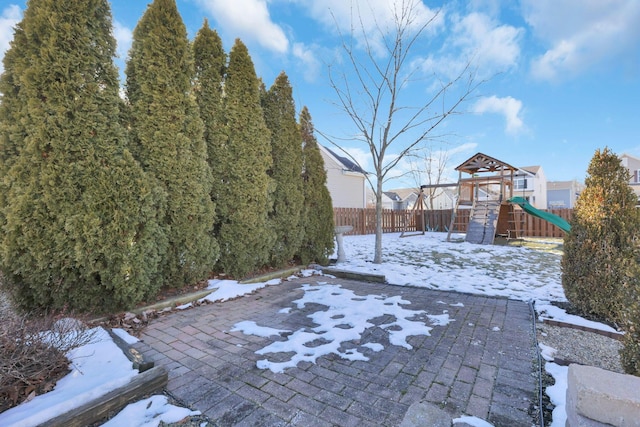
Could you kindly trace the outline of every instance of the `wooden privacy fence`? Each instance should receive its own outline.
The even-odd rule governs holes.
[[[353,230],[346,234],[353,235],[375,234],[375,209],[341,208],[334,208],[334,222],[336,226],[343,225],[353,225]],[[520,232],[520,237],[555,237],[560,238],[565,235],[562,230],[546,221],[526,213],[517,207],[514,213],[514,220],[518,225]],[[411,210],[397,210],[383,209],[382,216],[384,233],[421,231],[422,227],[420,212]],[[448,230],[451,221],[452,209],[444,210],[425,211],[424,216],[427,231],[437,231],[444,232]],[[465,233],[469,222],[470,209],[460,209],[456,215],[454,232]],[[570,221],[572,209],[554,209],[546,211]]]

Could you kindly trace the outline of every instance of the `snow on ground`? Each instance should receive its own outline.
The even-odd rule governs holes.
[[[39,425],[54,417],[65,413],[86,403],[91,400],[125,384],[138,373],[120,349],[112,340],[108,333],[103,328],[97,328],[91,331],[95,334],[93,342],[69,352],[68,357],[71,361],[71,372],[59,381],[51,392],[38,396],[30,401],[0,413],[0,425],[5,427],[12,426],[32,426]]]
[[[44,425],[51,419],[83,405],[94,399],[128,383],[138,372],[105,330],[101,328],[95,328],[89,332],[94,335],[92,342],[69,352],[67,356],[71,362],[70,366],[71,372],[59,381],[53,390],[45,394],[37,396],[31,400],[0,414],[0,427],[26,427]],[[156,427],[162,421],[167,423],[179,421],[189,415],[196,415],[200,413],[171,405],[167,401],[166,396],[158,395],[128,406],[115,418],[105,425],[112,427]],[[138,340],[121,329],[114,329],[115,334],[130,344]]]
[[[552,424],[548,427],[565,427],[567,417],[566,408],[566,402],[568,367],[559,365],[552,362],[556,350],[543,344],[539,344],[541,352],[541,356],[545,359],[545,371],[554,378],[554,385],[547,387],[545,391],[549,397],[551,402],[555,407],[552,413]]]
[[[388,283],[509,298],[535,302],[539,315],[571,323],[586,324],[584,319],[568,315],[562,310],[549,304],[553,301],[566,301],[561,284],[560,253],[523,247],[483,246],[462,242],[460,234],[452,236],[455,241],[447,242],[445,233],[428,233],[422,236],[400,238],[398,234],[384,234],[383,239],[383,264],[372,264],[374,236],[345,236],[344,241],[347,262],[339,264],[340,269],[385,275]],[[282,362],[260,361],[258,367],[278,372],[303,360],[315,361],[321,354],[334,353],[346,358],[367,360],[367,356],[355,349],[340,350],[340,343],[359,338],[362,332],[372,325],[372,319],[386,315],[395,322],[377,326],[386,328],[391,344],[409,348],[406,337],[412,335],[428,335],[431,329],[451,321],[445,311],[439,316],[404,308],[411,301],[380,295],[357,296],[338,285],[306,285],[302,298],[294,302],[299,308],[315,302],[329,308],[310,315],[318,326],[310,330],[286,331],[263,327],[249,321],[239,322],[232,330],[266,337],[275,336],[286,337],[285,341],[277,341],[257,351],[261,354],[277,352],[294,353],[289,360]],[[71,355],[73,372],[61,380],[53,391],[0,414],[0,426],[36,425],[46,418],[36,418],[46,413],[48,418],[65,412],[100,394],[124,384],[137,373],[106,332],[99,342],[78,349]],[[189,414],[169,405],[162,396],[154,396],[148,400],[129,406],[118,420],[126,419],[129,426],[157,426],[162,419],[166,422]],[[228,280],[213,280],[208,283],[212,293],[203,299],[220,302],[250,294],[263,287],[281,283],[280,278],[263,283],[243,284]],[[547,362],[545,369],[556,379],[556,385],[547,389],[555,405],[553,425],[564,425],[564,397],[566,389],[566,372],[553,363]],[[453,421],[484,427],[490,425],[483,420],[462,417]],[[381,343],[368,343],[367,347],[373,351],[382,351]],[[302,270],[301,275],[306,278],[319,273],[314,270]],[[115,331],[119,336],[128,341],[125,331]],[[288,314],[292,307],[285,307],[277,313]],[[553,349],[545,348],[543,354],[552,354]],[[604,328],[604,324],[588,325]],[[370,314],[363,317],[362,310]],[[190,308],[187,303],[181,309]],[[314,343],[312,348],[305,344]]]
[[[154,427],[158,426],[161,420],[166,423],[176,423],[189,416],[196,415],[200,415],[201,411],[192,411],[186,408],[178,407],[169,404],[166,396],[162,395],[155,395],[148,398],[129,405],[121,411],[114,417],[101,427]]]
[[[539,315],[539,320],[550,319],[570,324],[578,325],[609,332],[619,333],[617,330],[608,325],[601,323],[588,320],[578,316],[569,314],[565,310],[550,304],[540,303],[536,305],[536,310]]]
[[[112,332],[126,343],[131,345],[139,341],[139,339],[131,335],[123,329],[119,328],[112,328]]]
[[[448,324],[452,319],[446,314],[432,316],[421,310],[410,310],[402,307],[411,303],[398,296],[389,297],[381,295],[358,296],[352,291],[337,285],[320,282],[316,285],[303,284],[304,297],[293,302],[299,310],[309,304],[319,304],[328,308],[314,312],[308,316],[319,326],[311,329],[303,328],[293,332],[263,327],[251,322],[240,322],[230,331],[241,331],[246,334],[261,336],[285,335],[287,340],[274,342],[255,352],[260,355],[276,353],[295,353],[288,361],[276,362],[263,359],[256,362],[259,369],[269,369],[275,373],[279,373],[304,361],[315,363],[318,357],[330,354],[335,354],[347,360],[369,361],[368,357],[353,347],[342,350],[344,343],[359,341],[365,330],[376,325],[370,320],[387,316],[396,320],[377,326],[388,331],[390,344],[410,349],[413,347],[405,341],[409,335],[430,335],[431,328],[426,322],[440,326]],[[379,343],[369,343],[368,348],[377,352],[385,348]]]
[[[493,427],[493,425],[477,417],[471,416],[464,416],[462,417],[456,418],[452,420],[453,425],[454,424],[463,423],[470,426],[477,427]]]
[[[395,234],[383,234],[383,264],[372,264],[374,241],[374,235],[354,236],[345,236],[345,246],[346,262],[340,264],[338,268],[346,270],[380,274],[384,275],[389,283],[397,285],[405,285],[493,296],[500,296],[525,301],[534,300],[538,302],[566,301],[560,282],[560,255],[556,252],[549,252],[522,247],[472,244],[461,241],[463,235],[452,235],[452,242],[446,242],[447,233],[433,233],[403,238]]]
[[[265,282],[246,284],[241,284],[234,280],[217,280],[209,280],[207,289],[211,289],[212,293],[201,299],[198,301],[223,302],[241,296],[252,293],[261,288],[272,285],[276,285],[281,283],[281,279],[275,279]]]

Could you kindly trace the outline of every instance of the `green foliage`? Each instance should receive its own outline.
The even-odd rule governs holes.
[[[586,186],[576,205],[571,223],[573,231],[566,235],[564,247],[565,255],[562,262],[563,272],[562,282],[567,298],[584,312],[617,321],[621,302],[620,287],[623,282],[629,267],[634,264],[638,251],[634,243],[639,223],[638,215],[635,208],[637,198],[628,184],[628,170],[621,165],[618,157],[609,150],[596,151],[587,171]]]
[[[624,346],[621,352],[621,363],[626,373],[631,374],[636,376],[640,376],[640,266],[636,265],[629,272],[622,288],[623,304],[620,315],[621,326],[625,332],[623,339]]]
[[[304,235],[299,254],[300,259],[304,264],[314,261],[324,265],[328,264],[328,258],[334,250],[334,227],[332,201],[326,185],[327,176],[324,168],[324,164],[314,133],[314,129],[309,111],[305,106],[300,115],[300,131],[303,143],[303,183],[304,196],[303,219]]]
[[[269,130],[265,123],[260,101],[259,81],[255,73],[254,67],[246,47],[240,40],[236,40],[229,56],[229,63],[224,84],[223,112],[224,136],[217,152],[220,168],[215,178],[220,182],[220,191],[217,195],[217,212],[219,220],[218,237],[221,250],[219,265],[227,273],[235,277],[241,277],[261,267],[269,261],[269,252],[273,242],[273,234],[268,228],[268,213],[272,210],[270,195],[273,191],[272,181],[267,172],[272,165]]]
[[[292,259],[299,249],[302,242],[303,230],[302,225],[302,213],[304,198],[302,182],[302,142],[296,118],[295,105],[293,100],[292,89],[286,74],[282,72],[276,79],[272,87],[262,96],[262,104],[266,124],[271,134],[271,152],[273,164],[269,174],[275,183],[275,190],[273,196],[273,209],[270,215],[269,227],[275,234],[275,243],[271,250],[271,264],[276,267],[280,267]]]
[[[60,2],[56,0],[31,0],[5,59],[6,70],[1,79],[3,98],[0,119],[2,148],[0,172],[3,184],[1,254],[3,271],[18,302],[26,309],[67,307],[80,310],[105,310],[129,307],[157,290],[160,283],[158,271],[165,240],[156,215],[164,199],[152,187],[147,176],[126,148],[126,135],[118,120],[120,109],[118,74],[112,61],[115,51],[115,41],[111,34],[111,15],[107,0],[87,0],[83,2]]]
[[[627,372],[640,374],[638,355],[640,332],[640,269],[638,263],[640,256],[638,241],[640,229],[640,216],[636,208],[637,197],[629,186],[629,173],[615,154],[606,149],[596,151],[587,171],[586,186],[576,205],[571,222],[572,230],[565,237],[562,264],[562,284],[567,298],[582,312],[598,316],[617,323],[626,331],[623,363]]]
[[[167,207],[162,213],[162,227],[168,237],[169,247],[163,263],[163,282],[172,286],[181,286],[206,278],[217,260],[218,246],[213,234],[214,206],[209,195],[212,181],[211,171],[207,162],[207,150],[203,136],[203,125],[195,98],[192,92],[192,79],[195,73],[192,54],[185,27],[179,14],[174,0],[155,0],[147,9],[135,28],[130,56],[126,69],[127,77],[127,95],[131,108],[131,128],[133,151],[144,168],[155,180],[167,197]]]
[[[197,34],[193,43],[195,70],[194,90],[199,108],[201,118],[204,124],[204,137],[207,148],[209,165],[212,171],[213,180],[211,190],[211,197],[215,204],[219,198],[225,191],[223,181],[214,178],[222,175],[221,171],[230,160],[222,157],[227,153],[223,146],[224,136],[224,126],[222,108],[223,83],[226,67],[226,55],[223,49],[222,42],[216,31],[209,28],[207,20]]]
[[[0,229],[4,228],[5,220],[4,209],[7,204],[7,195],[11,185],[11,176],[9,172],[18,156],[19,150],[25,138],[25,131],[23,118],[26,113],[26,103],[21,94],[20,74],[25,67],[26,52],[28,48],[26,36],[20,22],[15,28],[11,48],[7,50],[3,59],[4,71],[0,77],[0,91],[3,95],[0,104]]]

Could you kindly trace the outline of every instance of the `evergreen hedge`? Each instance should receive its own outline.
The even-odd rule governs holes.
[[[269,217],[269,227],[274,233],[274,244],[271,250],[271,266],[280,267],[291,261],[299,250],[302,242],[303,231],[302,214],[304,198],[302,176],[303,163],[302,158],[302,143],[300,133],[296,119],[296,114],[291,85],[286,74],[282,72],[276,79],[273,85],[262,97],[262,104],[266,124],[270,131],[271,139],[271,154],[273,161],[269,174],[274,181],[273,208]]]
[[[629,186],[629,173],[614,153],[605,148],[596,152],[587,170],[586,187],[578,199],[571,221],[571,232],[565,236],[562,264],[562,283],[567,299],[584,313],[597,316],[618,323],[626,330],[623,362],[627,371],[639,372],[638,355],[640,317],[638,264],[640,255],[639,241],[640,225],[640,216],[636,207],[637,197]]]
[[[224,85],[223,110],[224,134],[221,146],[221,169],[216,179],[224,183],[217,202],[219,221],[218,235],[221,251],[219,265],[223,271],[239,279],[269,263],[269,254],[274,241],[273,233],[268,227],[268,215],[272,208],[273,181],[267,174],[272,165],[269,129],[265,123],[260,101],[260,84],[246,46],[238,39],[231,50]]]
[[[163,230],[158,225],[157,212],[163,198],[154,191],[147,176],[126,148],[126,135],[119,121],[120,109],[118,74],[112,60],[115,53],[115,41],[111,34],[111,16],[107,0],[88,0],[81,2],[62,2],[55,0],[31,0],[16,31],[14,40],[5,58],[5,72],[1,79],[3,99],[0,115],[0,127],[2,146],[2,239],[0,244],[3,271],[18,302],[26,309],[66,307],[81,310],[104,310],[127,307],[155,292],[161,283],[158,273],[160,259],[165,247]]]
[[[108,0],[65,2],[54,0],[30,0],[4,59],[4,71],[0,78],[0,267],[10,288],[24,309],[68,309],[100,312],[126,309],[155,295],[162,285],[181,286],[206,278],[214,266],[235,277],[242,277],[270,263],[280,266],[295,256],[324,263],[333,249],[333,215],[322,161],[307,108],[303,109],[300,127],[296,124],[292,90],[284,72],[261,98],[260,83],[245,45],[237,39],[227,64],[220,37],[205,23],[191,46],[174,0],[154,0],[136,26],[126,72],[126,104],[119,96],[118,73],[113,63],[115,48]]]
[[[126,69],[127,96],[131,106],[131,128],[133,151],[144,168],[154,179],[166,196],[167,204],[162,216],[162,226],[169,244],[163,264],[163,282],[169,286],[179,287],[207,278],[218,258],[219,248],[213,233],[215,217],[214,206],[210,196],[212,177],[207,160],[207,149],[203,135],[203,125],[192,88],[192,80],[195,74],[192,52],[184,24],[179,14],[174,0],[153,0],[134,29],[132,45]]]
[[[196,35],[192,46],[194,55],[195,73],[194,90],[204,128],[204,138],[207,148],[208,162],[214,178],[211,187],[211,198],[215,204],[225,193],[225,183],[222,177],[225,169],[231,160],[224,156],[228,153],[224,146],[224,120],[222,100],[223,92],[223,84],[226,68],[227,56],[224,51],[221,40],[217,32],[209,27],[207,19]],[[214,229],[214,234],[218,234],[217,225]]]
[[[322,265],[328,264],[329,258],[334,249],[334,226],[333,209],[330,194],[326,186],[327,177],[322,157],[315,137],[311,116],[306,106],[301,111],[299,122],[300,131],[303,143],[303,183],[304,197],[303,218],[304,236],[299,252],[299,257],[304,264],[314,261]]]

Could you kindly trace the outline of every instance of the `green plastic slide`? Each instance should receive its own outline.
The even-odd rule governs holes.
[[[542,211],[533,207],[532,205],[528,203],[526,199],[522,197],[513,197],[507,202],[519,205],[524,211],[531,215],[538,217],[555,225],[567,233],[570,232],[571,228],[570,224],[563,218],[548,212]]]

